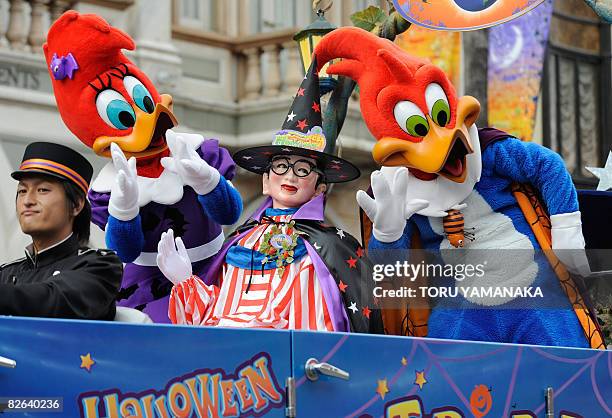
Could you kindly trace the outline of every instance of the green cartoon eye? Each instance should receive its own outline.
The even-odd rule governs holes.
[[[424,114],[417,105],[409,101],[401,101],[396,104],[394,110],[394,114],[396,121],[402,130],[412,136],[419,137],[423,137],[427,135],[429,131],[429,124]]]
[[[438,99],[434,104],[432,108],[431,114],[432,118],[438,125],[443,127],[449,122],[450,118],[450,111],[448,103],[441,99]]]
[[[425,96],[429,113],[433,121],[439,126],[444,127],[450,122],[451,117],[450,108],[446,94],[440,85],[436,83],[432,83],[426,88]]]
[[[410,116],[406,122],[406,129],[410,135],[422,137],[427,135],[429,128],[427,120],[422,116],[418,115]]]

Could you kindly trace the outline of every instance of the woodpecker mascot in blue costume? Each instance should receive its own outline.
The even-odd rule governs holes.
[[[601,345],[591,315],[572,306],[572,299],[554,267],[539,250],[547,247],[540,242],[529,221],[517,195],[528,195],[530,190],[542,200],[548,225],[552,258],[561,260],[565,276],[569,276],[567,270],[584,275],[589,273],[576,190],[560,156],[549,149],[533,143],[523,142],[503,132],[489,128],[478,130],[475,124],[481,105],[472,96],[457,97],[455,89],[444,72],[427,61],[410,55],[393,43],[360,29],[347,27],[335,30],[322,39],[315,51],[320,67],[334,59],[343,59],[330,65],[326,72],[350,77],[358,83],[360,90],[360,106],[364,120],[377,142],[372,151],[373,159],[383,167],[371,175],[372,193],[358,192],[357,201],[371,222],[370,253],[374,258],[377,251],[392,250],[397,254],[413,247],[415,235],[426,250],[442,250],[443,263],[486,263],[485,275],[460,281],[455,276],[448,284],[455,287],[478,289],[490,286],[517,289],[541,289],[543,297],[536,295],[534,299],[510,295],[475,294],[461,291],[457,297],[437,300],[428,318],[428,337],[530,344],[585,347]],[[443,284],[430,278],[429,287]],[[513,191],[516,185],[534,188]]]

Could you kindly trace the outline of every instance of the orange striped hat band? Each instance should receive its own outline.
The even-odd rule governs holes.
[[[52,172],[68,179],[77,184],[83,191],[87,195],[89,185],[82,176],[70,168],[54,161],[43,159],[30,159],[22,162],[18,170],[42,170]]]

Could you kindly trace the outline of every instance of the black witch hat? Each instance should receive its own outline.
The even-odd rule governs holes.
[[[322,127],[322,119],[316,57],[314,57],[310,67],[299,88],[292,105],[280,131],[276,133],[272,145],[247,148],[234,153],[234,160],[241,168],[263,175],[267,170],[272,157],[279,155],[297,155],[314,159],[319,169],[324,173],[326,182],[331,183],[347,182],[358,178],[360,174],[359,169],[348,161],[331,154],[325,153],[326,140]]]

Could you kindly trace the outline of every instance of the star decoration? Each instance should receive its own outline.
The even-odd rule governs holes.
[[[306,76],[305,74],[303,80],[306,80],[307,79],[307,75],[308,75],[306,72]]]
[[[247,160],[249,160],[253,158],[250,156],[243,156],[242,159]]]
[[[362,313],[368,320],[370,317],[371,311],[367,306],[363,308]]]
[[[401,362],[402,366],[406,366],[407,364],[407,359],[404,357],[402,357]]]
[[[350,306],[347,308],[353,312],[354,315],[358,310],[358,307],[357,309],[356,304],[355,302],[351,302]]]
[[[318,103],[314,102],[313,103],[313,104],[311,108],[316,112],[320,112],[320,105]]]
[[[356,264],[358,260],[353,258],[354,257],[351,257],[347,260],[345,260],[349,266],[349,268],[356,268]]]
[[[316,250],[320,250],[322,247],[315,242],[314,244],[313,242],[313,246]]]
[[[287,122],[291,121],[295,118],[296,114],[291,111],[291,113],[287,115]]]
[[[254,170],[258,170],[262,168],[259,166],[252,166],[251,168]]]
[[[384,401],[385,396],[389,391],[387,384],[387,379],[382,379],[384,380],[378,380],[377,388],[376,390],[376,394],[377,392]]]
[[[300,87],[297,92],[297,96],[304,96],[304,93],[305,89]]]
[[[340,291],[344,293],[346,288],[349,286],[347,285],[341,280],[340,279],[339,286],[338,284]]]
[[[342,168],[339,165],[335,164],[334,164],[329,167],[332,169],[339,170]]]
[[[344,231],[342,229],[336,228],[337,229],[337,233],[336,233],[342,240],[345,236]]]
[[[341,161],[335,160],[330,161],[335,164],[341,164]]]
[[[415,371],[416,375],[415,382],[413,383],[417,385],[421,388],[419,389],[422,390],[423,385],[427,383],[427,379],[426,381],[424,374],[424,371]]]
[[[95,361],[91,358],[91,354],[87,353],[86,355],[80,355],[81,361],[80,369],[81,368],[85,369],[89,372],[91,371],[91,367],[95,364]]]
[[[282,151],[285,152],[291,152],[291,150],[287,148],[282,148]]]
[[[348,177],[345,175],[340,175],[339,178],[342,179],[344,179]]]
[[[605,191],[612,188],[612,151],[610,151],[604,167],[603,168],[591,167],[584,167],[594,175],[600,179],[597,189],[599,191]]]
[[[356,250],[356,254],[358,258],[364,257],[363,256],[364,252],[362,247],[360,247]]]
[[[269,156],[273,154],[273,153],[269,151],[262,152],[263,155]]]
[[[299,121],[298,122],[296,125],[300,130],[304,130],[308,125],[307,121],[308,120],[304,119]]]

